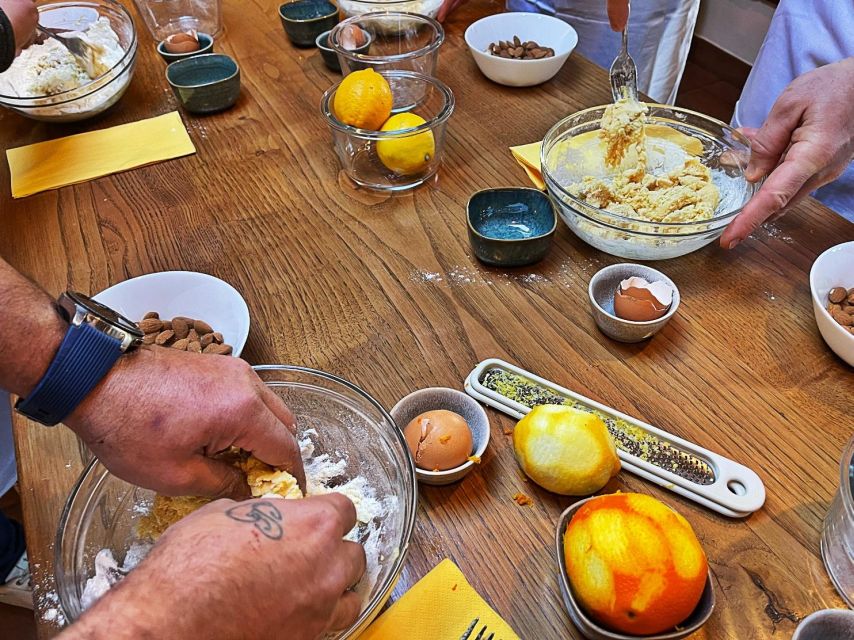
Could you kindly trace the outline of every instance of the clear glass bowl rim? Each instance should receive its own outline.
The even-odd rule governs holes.
[[[849,517],[854,518],[854,477],[852,477],[850,469],[854,464],[854,435],[852,435],[844,448],[843,454],[840,465],[840,492],[844,508]]]
[[[137,48],[137,29],[132,17],[126,8],[116,0],[97,0],[93,1],[77,1],[59,2],[39,5],[39,8],[77,7],[81,6],[92,7],[109,6],[123,15],[125,19],[131,26],[131,40],[122,57],[109,70],[79,87],[63,91],[55,94],[38,96],[12,96],[0,94],[0,100],[9,106],[17,108],[38,108],[48,106],[56,106],[79,100],[88,96],[111,84],[121,73],[116,74],[107,82],[99,85],[86,92],[81,92],[117,70],[123,71],[135,57]],[[51,100],[45,104],[20,103],[19,101],[40,101],[42,100]],[[77,93],[72,97],[62,100],[55,100],[55,98],[66,95],[73,92]]]
[[[599,105],[581,110],[563,118],[550,128],[543,139],[540,152],[541,172],[545,181],[562,195],[568,198],[573,205],[573,210],[584,218],[620,231],[640,235],[671,237],[688,237],[708,233],[715,230],[710,229],[682,234],[646,232],[613,226],[601,220],[587,216],[574,206],[588,208],[598,212],[608,218],[632,224],[650,225],[657,228],[678,229],[718,223],[729,220],[742,211],[742,207],[706,220],[686,222],[658,222],[625,216],[603,209],[598,208],[572,195],[552,177],[547,168],[547,143],[558,137],[557,130],[566,122],[592,112],[603,109],[608,105]],[[645,103],[650,107],[663,109],[692,116],[721,127],[750,150],[751,146],[749,140],[742,134],[722,121],[692,110],[665,104],[653,103]]]
[[[305,374],[340,385],[365,400],[376,409],[385,420],[395,427],[393,432],[403,451],[407,453],[405,457],[408,464],[400,471],[408,477],[410,485],[413,489],[411,500],[402,507],[407,510],[404,521],[401,539],[404,541],[383,586],[364,608],[356,622],[351,626],[352,630],[359,629],[370,615],[389,597],[397,581],[406,558],[414,529],[418,500],[418,488],[415,467],[402,431],[387,410],[375,399],[360,387],[333,374],[315,369],[293,365],[257,365],[252,367],[256,372],[273,371],[281,371]],[[98,487],[110,473],[97,458],[93,457],[84,469],[70,491],[59,519],[57,531],[54,542],[54,570],[57,574],[62,571],[63,563],[62,557],[64,533],[68,526],[72,507],[83,485],[94,479]],[[71,615],[64,597],[64,591],[58,583],[57,588],[60,606],[67,620],[76,620],[79,616]],[[97,479],[91,477],[99,465],[103,470]],[[351,637],[351,632],[346,632],[339,638],[342,640]]]
[[[328,38],[329,45],[336,53],[348,59],[368,63],[375,63],[386,62],[391,63],[403,61],[428,55],[435,51],[444,43],[445,33],[441,24],[434,19],[424,15],[409,12],[391,11],[378,11],[352,16],[337,24],[331,31]],[[338,42],[338,36],[343,29],[352,24],[356,24],[361,20],[367,18],[374,18],[396,16],[408,20],[419,21],[423,24],[428,24],[433,28],[435,37],[431,43],[424,47],[405,53],[387,56],[374,56],[354,52],[343,48]]]
[[[444,98],[444,106],[438,114],[423,124],[416,127],[386,132],[363,129],[343,124],[335,117],[331,107],[331,100],[341,83],[343,79],[325,91],[321,98],[320,111],[330,126],[344,133],[374,140],[399,138],[430,130],[443,123],[449,118],[455,108],[455,100],[452,92],[447,85],[435,78],[418,72],[401,70],[384,70],[376,72],[388,78],[406,78],[418,80],[429,83],[439,90]]]

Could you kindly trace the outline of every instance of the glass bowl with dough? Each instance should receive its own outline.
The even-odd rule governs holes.
[[[541,151],[542,174],[549,194],[563,220],[582,240],[607,253],[629,259],[654,260],[678,257],[696,250],[717,239],[727,224],[738,214],[757,188],[743,177],[750,153],[749,140],[724,123],[699,113],[666,105],[621,101],[615,104],[586,109],[561,120],[545,136]]]
[[[135,69],[138,44],[134,23],[126,8],[114,0],[39,3],[39,20],[43,26],[80,37],[88,42],[95,52],[92,74],[81,64],[55,39],[45,38],[24,49],[7,71],[0,73],[0,104],[27,117],[38,120],[60,122],[78,121],[92,117],[106,110],[120,99],[129,85]]]
[[[330,374],[305,368],[285,366],[254,367],[265,383],[286,402],[297,418],[298,436],[305,463],[308,496],[337,491],[344,494],[356,504],[358,524],[346,537],[364,543],[368,570],[355,589],[363,598],[363,609],[357,622],[349,630],[329,636],[338,640],[356,637],[371,623],[390,596],[403,567],[414,525],[417,497],[415,469],[402,433],[385,409],[362,389]],[[69,496],[60,519],[55,546],[54,565],[57,591],[65,621],[72,622],[143,559],[156,539],[168,525],[208,501],[197,497],[167,498],[125,482],[110,473],[96,458],[89,462]],[[301,493],[291,475],[270,468],[244,453],[229,452],[228,459],[245,470],[252,495],[277,495],[285,499],[299,499]]]

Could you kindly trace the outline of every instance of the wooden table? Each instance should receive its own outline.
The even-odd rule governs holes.
[[[320,94],[337,79],[324,68],[318,51],[292,48],[283,35],[273,2],[229,2],[225,3],[226,36],[218,47],[235,56],[242,66],[243,94],[234,110],[207,118],[183,115],[199,154],[15,201],[10,198],[6,162],[0,170],[0,254],[55,295],[67,287],[93,293],[128,278],[159,270],[186,269],[211,273],[234,284],[246,298],[254,321],[244,356],[253,363],[299,363],[339,374],[364,387],[388,407],[412,389],[437,385],[459,387],[474,364],[487,357],[502,357],[600,401],[747,464],[760,474],[769,492],[765,509],[743,521],[726,519],[624,472],[607,488],[645,492],[668,501],[688,518],[704,543],[715,577],[718,607],[698,639],[789,637],[799,618],[819,608],[841,606],[819,558],[820,525],[837,484],[840,452],[851,431],[852,374],[824,345],[813,320],[807,274],[813,259],[828,246],[854,237],[854,226],[814,201],[807,201],[731,253],[714,246],[659,265],[679,284],[683,298],[679,313],[658,337],[637,347],[614,343],[597,331],[588,307],[586,285],[596,269],[619,260],[588,247],[561,224],[550,256],[536,267],[508,271],[485,268],[473,258],[466,236],[463,208],[471,192],[487,187],[527,184],[506,147],[538,140],[561,116],[609,100],[606,73],[576,54],[554,80],[534,89],[507,89],[482,78],[463,43],[463,29],[479,15],[500,10],[497,0],[468,5],[450,20],[437,74],[454,90],[458,106],[450,122],[444,165],[435,183],[408,194],[378,201],[342,191],[327,129],[318,112]],[[524,480],[513,459],[509,418],[491,411],[492,441],[481,466],[462,483],[446,488],[423,487],[412,547],[396,598],[444,557],[450,557],[523,638],[544,640],[578,636],[560,604],[552,543],[557,516],[573,500],[552,495]],[[18,418],[16,437],[30,558],[35,570],[41,637],[52,637],[57,629],[43,620],[45,595],[52,587],[53,540],[62,503],[83,466],[76,440],[67,429],[47,429]],[[142,33],[140,60],[132,86],[119,105],[98,121],[69,126],[41,125],[5,111],[0,116],[0,139],[9,147],[154,116],[177,108],[148,34]],[[531,495],[535,505],[522,508],[511,499],[518,490]]]

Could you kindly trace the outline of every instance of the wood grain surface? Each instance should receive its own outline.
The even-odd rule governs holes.
[[[182,113],[199,154],[15,201],[9,196],[7,163],[0,170],[0,254],[55,295],[67,287],[93,293],[130,277],[159,270],[186,269],[211,273],[232,283],[247,298],[253,323],[244,356],[253,363],[297,363],[333,372],[362,386],[388,407],[413,389],[431,386],[459,387],[474,364],[487,357],[500,357],[752,467],[766,483],[768,498],[764,509],[744,521],[726,519],[624,472],[607,487],[653,494],[679,509],[694,526],[710,558],[719,603],[708,625],[693,637],[715,639],[788,638],[801,617],[817,609],[842,606],[818,555],[822,520],[837,485],[840,451],[852,432],[851,408],[854,386],[851,370],[824,345],[813,320],[807,274],[814,257],[831,245],[854,238],[854,226],[810,199],[730,253],[715,246],[658,265],[680,286],[681,310],[660,334],[644,345],[618,345],[597,332],[588,306],[586,284],[598,268],[619,261],[584,244],[561,223],[551,255],[538,266],[510,271],[483,267],[472,257],[463,211],[469,194],[481,188],[527,183],[506,147],[539,140],[556,120],[574,111],[609,101],[607,74],[576,54],[553,81],[532,89],[508,89],[488,82],[478,71],[463,42],[463,31],[477,16],[501,10],[500,2],[472,2],[451,17],[436,74],[452,87],[458,104],[449,126],[444,164],[435,181],[411,194],[380,199],[339,186],[339,166],[318,107],[320,94],[336,80],[314,49],[294,49],[284,37],[273,0],[225,1],[226,34],[216,47],[233,55],[242,67],[243,95],[231,111],[203,118]],[[513,459],[509,418],[490,410],[492,441],[481,465],[460,484],[444,488],[422,487],[415,536],[396,598],[445,556],[454,560],[481,594],[527,639],[580,638],[559,602],[552,531],[560,512],[573,501],[544,492],[524,480]],[[57,628],[43,620],[52,574],[53,541],[64,498],[83,467],[79,447],[70,431],[42,427],[18,418],[15,427],[30,558],[35,570],[41,638],[52,637]],[[6,148],[149,117],[178,108],[149,35],[142,30],[139,64],[131,88],[118,105],[98,120],[63,126],[32,122],[10,112],[0,112],[0,138]],[[519,490],[534,498],[534,506],[520,507],[511,498]]]

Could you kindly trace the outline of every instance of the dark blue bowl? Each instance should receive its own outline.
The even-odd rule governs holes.
[[[484,189],[471,196],[467,206],[468,235],[476,257],[484,263],[495,266],[515,267],[533,264],[541,260],[550,249],[557,222],[552,203],[544,193],[532,188],[511,188]]]
[[[240,72],[237,63],[227,54],[206,54],[179,60],[168,65],[166,69],[166,77],[176,96],[186,110],[195,113],[211,113],[229,108],[236,102],[240,91]]]
[[[333,71],[341,72],[340,62],[337,54],[330,44],[329,38],[332,31],[325,31],[316,38],[316,45],[320,52],[326,66]],[[366,41],[364,45],[353,50],[353,53],[367,53],[370,48],[372,40],[371,34],[363,29]]]
[[[297,0],[279,6],[279,14],[284,29],[288,37],[294,45],[301,47],[308,47],[315,46],[317,37],[325,31],[331,30],[339,21],[338,7],[326,0]]]
[[[200,47],[199,50],[186,53],[171,53],[165,50],[163,42],[158,43],[157,50],[161,57],[168,63],[195,56],[211,53],[213,50],[214,39],[209,35],[204,33],[197,33]]]

